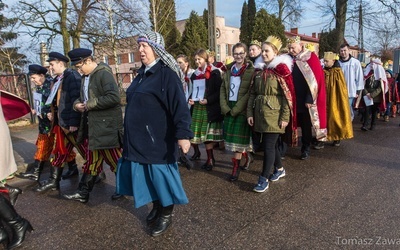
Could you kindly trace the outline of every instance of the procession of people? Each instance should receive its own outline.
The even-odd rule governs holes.
[[[123,116],[118,86],[110,66],[96,60],[92,50],[85,48],[76,48],[64,55],[55,51],[49,54],[49,69],[37,64],[29,65],[29,77],[35,85],[35,104],[31,112],[37,116],[39,121],[39,132],[36,143],[37,150],[29,167],[16,177],[37,181],[37,185],[34,190],[40,194],[53,190],[60,191],[60,181],[80,174],[80,181],[75,193],[61,195],[65,199],[87,203],[105,162],[116,176],[116,186],[112,201],[127,196],[133,196],[136,208],[152,203],[152,208],[146,218],[152,236],[159,236],[166,232],[171,225],[174,206],[188,203],[189,199],[185,193],[179,171],[179,160],[193,147],[194,154],[189,159],[194,162],[203,159],[200,168],[211,172],[220,162],[214,156],[214,148],[223,142],[224,149],[231,154],[232,170],[228,180],[232,182],[239,180],[239,173],[250,168],[256,153],[263,155],[262,170],[252,190],[261,194],[268,189],[270,182],[275,182],[289,174],[284,167],[285,147],[300,147],[299,160],[308,160],[311,155],[311,148],[322,149],[328,141],[338,148],[344,140],[353,138],[354,107],[362,113],[362,131],[375,130],[379,113],[384,114],[385,119],[396,116],[397,101],[400,100],[392,72],[384,69],[379,59],[373,59],[363,70],[359,61],[348,54],[348,43],[340,47],[339,55],[331,51],[324,52],[323,67],[316,53],[307,48],[299,36],[291,37],[286,41],[288,52],[283,52],[283,40],[271,34],[264,42],[253,41],[249,44],[237,43],[232,48],[233,61],[226,65],[216,61],[216,53],[203,47],[193,52],[194,62],[188,61],[189,55],[181,54],[175,58],[165,50],[164,38],[158,32],[148,31],[137,36],[138,49],[142,65],[126,92],[127,102]],[[21,245],[27,231],[34,230],[29,221],[19,216],[13,207],[21,190],[7,185],[2,181],[0,202],[1,209],[0,216],[13,231],[13,235],[9,236],[0,224],[0,242],[8,242],[8,250]],[[9,167],[0,178],[5,179],[17,170],[11,154],[10,161],[2,165]],[[50,175],[46,181],[40,180],[47,161],[51,162]],[[84,160],[83,167],[77,168],[75,149]],[[15,231],[13,223],[20,225]],[[10,144],[5,150],[10,154]],[[202,147],[206,154],[202,157]],[[192,70],[190,64],[197,66]],[[64,167],[68,171],[63,175]]]

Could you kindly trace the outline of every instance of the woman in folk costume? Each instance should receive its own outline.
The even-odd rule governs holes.
[[[370,63],[366,66],[364,70],[365,86],[362,91],[362,95],[358,96],[357,103],[362,103],[359,105],[365,105],[363,117],[364,117],[363,122],[361,129],[363,131],[374,130],[376,123],[377,115],[380,111],[384,112],[386,108],[385,93],[388,89],[388,85],[385,71],[380,60],[381,59],[372,59]]]
[[[246,110],[249,97],[249,91],[252,77],[254,70],[253,65],[250,61],[246,61],[247,52],[247,46],[242,43],[238,43],[233,46],[234,61],[226,66],[228,71],[224,74],[223,81],[221,88],[220,99],[221,112],[225,115],[223,125],[224,123],[224,130],[225,149],[235,153],[232,159],[233,167],[230,179],[232,181],[237,180],[239,175],[239,165],[243,154],[246,161],[243,168],[247,169],[252,159],[250,153],[252,149],[250,138],[251,134],[251,130],[247,123]]]
[[[279,38],[273,36],[269,36],[262,46],[262,56],[266,65],[262,71],[256,71],[251,88],[247,109],[248,124],[254,127],[254,131],[262,134],[262,140],[264,151],[263,168],[257,184],[252,191],[259,192],[267,191],[269,184],[268,178],[273,167],[274,171],[270,179],[272,181],[277,181],[286,174],[282,165],[280,153],[278,149],[278,139],[280,135],[285,133],[286,128],[289,127],[289,133],[296,131],[295,110],[295,95],[291,72],[293,60],[287,55],[277,55],[282,46],[282,43]]]
[[[207,63],[208,57],[207,51],[203,49],[199,49],[195,54],[195,62],[198,67],[192,75],[191,80],[193,84],[193,91],[191,97],[189,97],[189,104],[192,105],[192,120],[191,129],[195,135],[191,141],[194,146],[196,151],[197,144],[204,143],[207,154],[207,161],[202,167],[209,171],[213,168],[215,161],[213,153],[214,144],[223,140],[222,124],[223,118],[220,105],[220,92],[222,81],[220,69],[217,68],[211,64]],[[196,159],[200,158],[198,153]]]
[[[333,146],[340,146],[340,140],[353,138],[353,132],[349,102],[347,87],[345,80],[344,75],[339,63],[336,59],[337,55],[332,52],[324,52],[324,68],[326,88],[327,112],[327,129],[328,127],[327,141],[333,141]]]
[[[139,35],[137,40],[142,63],[142,67],[138,70],[138,74],[127,90],[127,102],[124,123],[124,133],[123,154],[118,164],[117,179],[117,193],[133,196],[135,207],[140,207],[150,202],[154,205],[146,219],[148,225],[153,225],[151,235],[156,236],[163,234],[172,223],[172,214],[175,204],[187,204],[188,200],[181,181],[177,162],[179,146],[183,153],[187,153],[190,148],[190,139],[193,135],[190,129],[190,112],[183,91],[182,84],[184,80],[183,75],[174,58],[166,51],[163,37],[158,32],[148,31]]]
[[[321,63],[315,53],[303,47],[299,36],[294,37],[287,40],[289,53],[294,59],[294,64],[292,72],[296,95],[296,109],[297,113],[296,117],[297,123],[301,128],[302,134],[301,139],[302,143],[300,159],[305,160],[309,158],[311,142],[312,140],[312,129],[314,129],[317,141],[322,141],[326,140],[327,133],[326,122],[326,91],[324,74]]]

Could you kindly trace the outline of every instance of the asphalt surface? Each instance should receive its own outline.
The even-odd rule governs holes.
[[[360,130],[361,124],[358,116],[353,123],[355,138],[341,142],[340,148],[326,144],[324,149],[311,151],[310,159],[300,160],[300,147],[290,148],[283,162],[287,176],[271,184],[266,193],[256,193],[251,190],[256,183],[261,170],[262,154],[257,154],[254,162],[248,171],[242,171],[238,181],[230,183],[231,163],[231,154],[221,150],[215,150],[216,165],[212,171],[201,170],[200,166],[206,159],[205,147],[201,148],[201,161],[196,161],[194,170],[181,169],[182,179],[190,204],[175,207],[172,227],[163,236],[151,237],[145,219],[152,206],[145,206],[138,209],[133,208],[132,196],[115,201],[110,198],[115,189],[115,177],[106,166],[107,179],[94,187],[87,204],[65,200],[54,190],[40,195],[31,190],[35,187],[35,182],[15,178],[9,181],[10,185],[21,187],[24,192],[18,199],[16,210],[33,224],[34,232],[28,233],[21,249],[400,249],[400,166],[399,141],[400,135],[399,118],[391,118],[389,122],[379,120],[375,130],[365,132]],[[37,133],[37,125],[10,128],[17,162],[21,172],[32,161]],[[61,194],[76,191],[79,179],[61,180]],[[47,178],[48,173],[41,178]]]

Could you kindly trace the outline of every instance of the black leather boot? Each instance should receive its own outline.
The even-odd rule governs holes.
[[[66,173],[62,175],[63,180],[64,179],[68,179],[74,176],[80,175],[79,174],[79,172],[76,162],[75,158],[74,160],[73,160],[69,162],[68,163],[68,169]]]
[[[9,242],[9,237],[7,232],[4,228],[3,225],[0,224],[0,244],[4,243],[8,244]]]
[[[96,180],[96,176],[91,175],[87,174],[84,173],[81,178],[78,188],[78,189],[75,193],[67,195],[65,193],[63,196],[65,199],[78,201],[82,203],[87,203],[89,199],[89,194],[92,190]]]
[[[113,195],[111,197],[112,200],[117,200],[124,197],[122,194],[117,193],[117,191],[115,191]],[[116,176],[116,172],[115,175],[116,179],[117,177]]]
[[[106,176],[104,170],[97,176],[96,183],[95,181],[96,184],[101,182],[102,181],[106,180]]]
[[[59,190],[60,188],[60,184],[59,184],[61,179],[62,173],[64,169],[63,167],[55,167],[53,166],[52,165],[49,179],[41,183],[40,184],[34,191],[39,192],[43,192],[51,189],[52,190]]]
[[[153,201],[153,207],[152,209],[146,218],[146,221],[148,225],[149,225],[156,221],[159,216],[160,216],[162,208],[161,204],[159,200],[155,201]]]
[[[0,196],[0,218],[10,227],[12,234],[12,241],[8,244],[7,249],[13,249],[21,245],[25,239],[25,235],[27,231],[29,232],[33,231],[33,227],[31,226],[30,222],[18,215],[14,208],[8,200],[1,195]]]
[[[10,202],[13,206],[15,205],[19,194],[22,194],[22,190],[20,188],[9,186],[11,185],[4,184],[4,185],[0,187],[0,192],[3,193],[7,194],[9,198]]]
[[[46,161],[41,161],[35,160],[35,162],[31,168],[28,166],[27,171],[23,173],[19,173],[17,176],[17,177],[25,179],[30,179],[36,181],[38,181],[40,178],[41,173],[42,173],[45,162]]]
[[[171,206],[163,207],[161,209],[161,213],[159,217],[157,218],[155,226],[152,231],[151,234],[153,237],[158,236],[166,232],[166,231],[170,226],[172,222],[172,214],[174,205],[169,205]]]

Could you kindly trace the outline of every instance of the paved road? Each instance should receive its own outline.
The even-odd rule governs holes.
[[[400,118],[393,118],[387,123],[381,120],[374,131],[362,132],[359,121],[354,121],[355,139],[344,141],[340,147],[326,146],[321,150],[313,150],[308,160],[298,160],[300,148],[290,148],[284,163],[287,173],[286,177],[271,185],[267,192],[260,194],[252,191],[261,169],[262,155],[258,155],[250,170],[241,173],[238,181],[233,183],[228,181],[230,173],[230,153],[217,150],[215,158],[217,162],[213,171],[209,172],[199,169],[203,161],[196,162],[196,168],[190,171],[182,167],[181,174],[191,204],[175,207],[173,227],[164,235],[154,238],[149,235],[150,231],[144,221],[150,207],[134,209],[131,196],[114,202],[110,199],[115,187],[115,179],[108,168],[106,181],[96,185],[87,204],[61,199],[58,192],[51,191],[43,195],[32,192],[34,185],[30,180],[11,179],[10,184],[22,187],[24,191],[15,207],[19,213],[30,220],[36,231],[28,235],[21,249],[342,249],[400,249],[400,233],[398,227],[400,223],[400,157],[399,152]],[[17,162],[30,162],[35,148],[36,126],[11,128]],[[61,181],[61,193],[74,192],[78,183],[78,178]],[[202,161],[207,157],[202,147]]]

